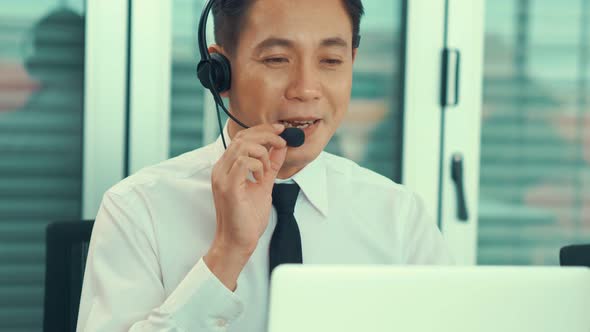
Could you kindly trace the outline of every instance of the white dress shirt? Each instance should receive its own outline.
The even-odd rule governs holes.
[[[146,331],[238,331],[259,332],[266,331],[269,289],[268,270],[268,254],[270,239],[276,224],[276,210],[272,209],[268,227],[260,239],[256,249],[238,278],[237,289],[233,293],[221,283],[202,260],[213,240],[216,227],[216,217],[211,187],[211,170],[224,151],[220,137],[215,143],[142,170],[119,183],[105,193],[92,233],[84,279],[77,330],[87,332]],[[422,200],[408,189],[351,161],[322,151],[314,161],[291,178],[301,187],[294,212],[301,234],[304,264],[453,264],[434,220],[427,215]],[[229,146],[226,124],[225,136]]]

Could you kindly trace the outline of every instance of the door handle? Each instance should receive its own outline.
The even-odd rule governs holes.
[[[442,58],[443,64],[442,62],[441,103],[441,107],[456,106],[459,104],[460,96],[461,52],[457,49],[449,49],[447,48],[443,50]]]
[[[451,173],[451,177],[455,185],[456,192],[457,198],[457,217],[459,221],[467,222],[469,218],[468,219],[468,214],[464,188],[463,160],[463,155],[460,153],[456,153],[452,155]]]

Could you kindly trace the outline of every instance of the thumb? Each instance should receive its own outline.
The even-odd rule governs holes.
[[[285,160],[288,148],[286,147],[279,149],[273,147],[269,152],[269,157],[271,164],[271,169],[264,174],[264,182],[272,186]]]

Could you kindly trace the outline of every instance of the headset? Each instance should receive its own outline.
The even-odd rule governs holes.
[[[206,27],[208,16],[216,0],[208,0],[202,12],[198,27],[198,46],[201,59],[197,67],[197,75],[202,85],[212,93],[216,106],[219,128],[225,150],[227,147],[223,132],[220,114],[220,108],[234,121],[245,129],[250,128],[232,115],[226,108],[220,95],[220,93],[224,92],[230,89],[231,85],[231,65],[229,59],[220,53],[209,53],[206,38]],[[287,128],[279,135],[286,141],[288,146],[293,147],[298,147],[304,144],[305,136],[303,130],[296,128]]]

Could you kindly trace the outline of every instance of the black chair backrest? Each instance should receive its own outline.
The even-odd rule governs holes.
[[[43,331],[50,332],[58,331],[69,332],[75,332],[84,272],[90,238],[94,221],[88,219],[87,221],[55,222],[48,225],[46,231],[46,264]]]
[[[568,246],[561,248],[560,253],[560,265],[565,266],[583,266],[590,267],[590,244],[585,245],[574,245]]]

